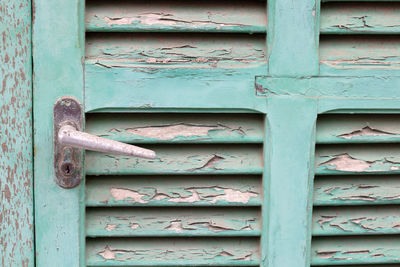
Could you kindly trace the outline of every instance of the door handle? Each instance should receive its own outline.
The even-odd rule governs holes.
[[[82,168],[83,150],[90,150],[94,151],[120,155],[133,156],[148,159],[153,159],[157,157],[154,151],[136,146],[96,136],[82,131],[83,125],[83,114],[81,105],[74,97],[67,96],[61,98],[55,103],[53,111],[54,135],[54,167],[56,179],[56,183],[63,188],[72,188],[80,184],[83,173]]]

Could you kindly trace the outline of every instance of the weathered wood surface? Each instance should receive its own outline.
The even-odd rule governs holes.
[[[186,35],[168,34],[164,35],[128,34],[129,35],[93,33],[87,36],[85,80],[85,107],[86,111],[97,111],[107,109],[142,110],[148,108],[162,108],[177,109],[181,108],[196,109],[213,109],[260,110],[265,109],[265,99],[254,99],[254,76],[265,74],[267,69],[266,59],[265,36],[260,35]],[[178,96],[184,96],[192,101],[182,101]]]
[[[372,235],[395,234],[400,234],[400,206],[369,206],[367,207],[318,207],[313,209],[313,236],[351,235]]]
[[[90,32],[93,31],[109,31],[132,32],[148,31],[163,32],[233,32],[256,33],[265,33],[267,21],[266,14],[266,3],[262,1],[255,1],[253,0],[244,2],[240,0],[230,1],[228,6],[224,0],[194,2],[182,0],[173,0],[168,2],[130,1],[96,1],[86,1],[86,30]]]
[[[400,3],[393,2],[357,3],[340,3],[336,2],[322,5],[321,10],[320,32],[326,34],[396,34],[400,33]]]
[[[261,174],[263,171],[262,146],[254,145],[224,145],[220,144],[215,146],[197,145],[187,145],[178,147],[165,145],[166,146],[146,147],[157,151],[157,158],[153,160],[142,159],[124,156],[112,155],[101,153],[87,151],[85,162],[86,173],[89,175],[105,175],[148,174]]]
[[[400,239],[395,236],[391,237],[319,237],[313,239],[311,261],[312,265],[329,265],[352,264],[371,264],[394,263],[398,263],[400,259]]]
[[[400,141],[400,115],[389,115],[385,114],[377,115],[370,114],[366,115],[355,115],[347,114],[345,115],[322,115],[318,117],[317,128],[317,135],[316,142],[322,144],[356,143],[396,143]]]
[[[224,35],[202,34],[161,34],[139,33],[131,34],[107,33],[92,33],[87,35],[86,46],[86,60],[87,64],[92,64],[99,65],[110,68],[130,68],[147,66],[152,67],[158,66],[171,68],[173,66],[196,68],[246,67],[262,64],[266,62],[265,35],[244,35],[232,34]]]
[[[236,207],[232,208],[192,208],[181,209],[171,208],[148,208],[144,209],[136,208],[123,209],[119,208],[107,209],[87,209],[86,214],[86,235],[91,237],[120,236],[127,236],[131,237],[140,236],[184,236],[188,237],[201,236],[259,236],[261,232],[261,215],[259,209],[249,208],[241,209]]]
[[[400,146],[388,144],[372,144],[368,146],[358,145],[352,145],[348,146],[344,145],[319,145],[316,149],[316,173],[319,175],[346,174],[374,173],[379,174],[396,174],[400,173]]]
[[[256,206],[261,205],[262,193],[260,192],[261,176],[202,176],[131,176],[115,177],[111,176],[97,177],[88,177],[86,188],[86,205],[89,206]]]
[[[67,190],[57,185],[55,179],[53,160],[54,156],[53,147],[53,106],[57,99],[63,96],[73,96],[81,103],[83,103],[84,76],[83,69],[84,47],[84,0],[35,0],[33,6],[35,17],[33,28],[34,91],[34,130],[35,152],[34,158],[35,192],[35,232],[36,266],[54,266],[61,267],[84,266],[84,226],[83,185]]]
[[[111,239],[113,240],[96,238],[87,240],[87,266],[121,266],[125,265],[134,266],[180,266],[184,265],[193,266],[257,266],[260,261],[258,243],[258,239],[254,238],[235,238],[215,239],[211,238],[187,239],[175,239],[171,238],[165,239]]]
[[[31,33],[31,1],[17,0],[13,1],[1,0],[0,5],[0,128],[0,266],[20,266],[29,267],[34,266],[33,206],[32,134],[32,86]]]
[[[252,114],[172,114],[155,113],[157,114],[120,113],[108,114],[101,113],[99,114],[89,114],[86,118],[86,131],[99,136],[127,143],[233,143],[262,143],[264,134],[263,125],[263,116]]]
[[[325,205],[330,205],[334,206],[343,205],[371,205],[394,204],[400,204],[400,176],[366,176],[320,176],[316,177],[314,188],[314,205],[318,206]]]
[[[342,76],[351,75],[398,75],[400,66],[400,37],[396,35],[368,36],[340,36],[340,39],[337,35],[332,36],[322,35],[320,42],[320,67],[321,75],[338,75]]]

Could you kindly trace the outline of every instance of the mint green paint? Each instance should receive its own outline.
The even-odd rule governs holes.
[[[16,1],[0,0],[0,7],[0,132],[0,266],[9,267],[19,266],[34,267],[33,198],[32,141],[32,76],[31,43],[31,1],[14,0]]]
[[[265,186],[265,195],[264,218],[269,218],[264,224],[263,253],[264,266],[309,266],[309,254],[311,221],[311,212],[312,202],[311,198],[313,174],[313,162],[315,135],[315,124],[317,113],[316,99],[273,96],[269,98],[268,103],[267,123],[266,130],[269,134],[267,141],[267,148],[265,152],[265,172],[264,176]]]
[[[272,76],[293,76],[297,77],[302,76],[318,75],[319,71],[318,55],[319,39],[319,24],[320,0],[270,0],[268,3],[268,16],[269,24],[267,37],[268,43],[268,54],[269,74]]]
[[[84,229],[82,204],[83,186],[67,190],[61,188],[55,182],[53,163],[53,136],[52,115],[53,105],[60,96],[71,95],[83,102],[83,50],[84,46],[83,21],[83,1],[77,0],[66,1],[60,0],[38,0],[33,3],[35,9],[33,31],[34,86],[35,90],[34,96],[35,154],[34,160],[35,180],[35,204],[36,266],[55,266],[62,267],[83,266],[83,257],[84,245],[82,235]]]

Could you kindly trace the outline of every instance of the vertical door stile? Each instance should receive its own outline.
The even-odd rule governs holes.
[[[315,143],[315,126],[318,110],[318,99],[289,93],[281,95],[267,94],[267,113],[265,127],[268,143],[265,153],[265,183],[264,188],[266,205],[263,210],[264,225],[263,254],[264,266],[273,267],[310,266],[310,261],[313,167]],[[319,74],[319,19],[320,1],[314,0],[291,1],[287,0],[270,0],[268,4],[268,12],[269,22],[267,43],[268,51],[269,76],[278,77],[291,77],[295,78],[315,76]],[[293,79],[293,87],[296,87],[296,79]],[[281,88],[283,92],[287,88]]]
[[[83,104],[83,93],[84,79],[83,69],[84,47],[84,0],[65,1],[61,0],[36,0],[33,5],[34,10],[33,35],[34,85],[34,137],[35,141],[34,166],[35,213],[36,255],[36,266],[56,266],[61,267],[84,266],[84,243],[83,232],[84,226],[82,209],[83,183],[75,188],[66,190],[58,186],[55,179],[53,160],[53,107],[56,100],[63,96],[72,96]]]

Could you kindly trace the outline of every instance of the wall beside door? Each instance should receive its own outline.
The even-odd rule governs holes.
[[[20,266],[25,267],[34,266],[33,213],[32,137],[32,89],[31,34],[31,0],[0,0],[0,126],[0,266]]]

